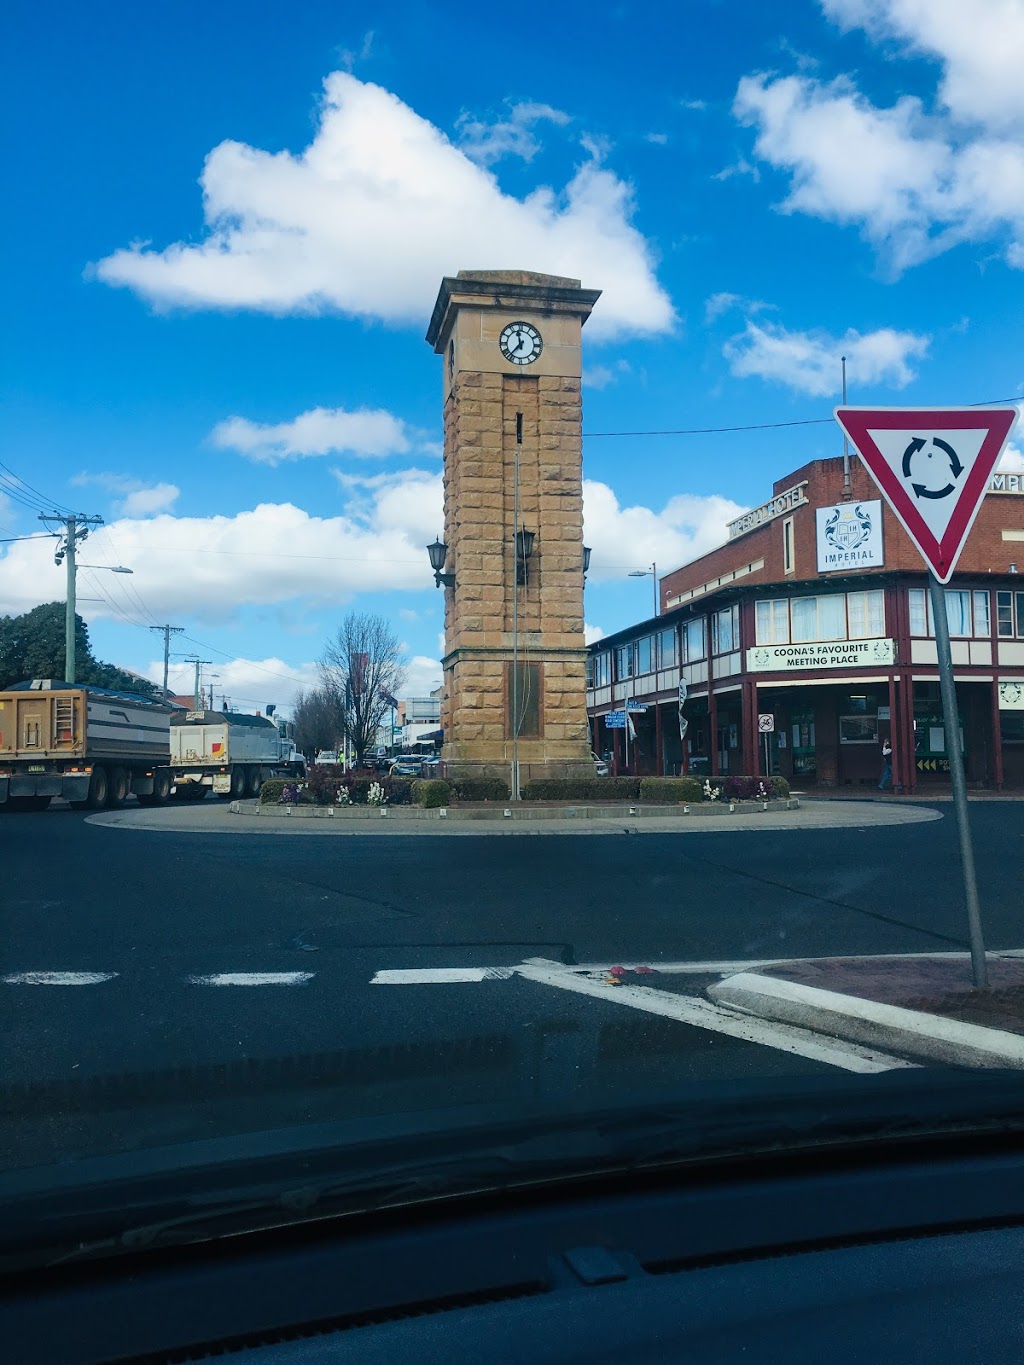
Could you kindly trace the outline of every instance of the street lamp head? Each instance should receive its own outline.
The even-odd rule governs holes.
[[[455,574],[446,574],[442,572],[446,558],[448,546],[437,537],[434,542],[427,547],[430,564],[434,572],[435,586],[455,586]]]
[[[433,543],[427,546],[428,555],[431,567],[436,574],[443,569],[447,553],[447,545],[438,538]]]
[[[531,557],[533,550],[535,538],[535,532],[524,529],[519,529],[516,533],[516,547],[517,557],[521,560],[527,560]]]

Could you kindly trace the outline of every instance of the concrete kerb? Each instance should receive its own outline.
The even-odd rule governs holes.
[[[927,1013],[743,971],[707,988],[709,997],[719,1005],[765,1019],[794,1025],[828,1036],[953,1065],[973,1067],[1024,1069],[1024,1036]]]
[[[769,802],[769,810],[737,808],[731,815],[726,807],[692,806],[687,816],[682,808],[634,807],[518,807],[506,818],[500,805],[485,812],[450,807],[447,814],[407,807],[388,808],[386,816],[373,807],[336,808],[332,818],[329,807],[293,807],[290,815],[277,805],[259,808],[256,802],[209,803],[103,812],[86,817],[87,824],[119,829],[216,835],[220,834],[349,836],[461,836],[626,835],[789,831],[843,828],[863,828],[928,822],[944,818],[942,811],[921,807],[894,809],[867,802],[801,802],[788,811],[783,801]]]

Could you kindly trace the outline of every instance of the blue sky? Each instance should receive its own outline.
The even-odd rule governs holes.
[[[184,4],[173,10],[116,4],[39,6],[17,1],[8,11],[4,66],[10,211],[0,225],[6,267],[2,461],[44,499],[106,518],[81,558],[133,567],[133,577],[84,570],[79,589],[99,656],[157,676],[156,621],[185,626],[178,653],[198,648],[236,705],[285,704],[350,606],[389,615],[408,650],[410,694],[439,680],[440,601],[422,548],[440,526],[439,362],[422,340],[440,276],[464,268],[526,268],[572,275],[606,292],[585,331],[586,540],[595,549],[585,608],[592,636],[649,613],[650,583],[627,575],[656,561],[660,574],[721,541],[726,520],[769,496],[773,479],[842,447],[833,424],[695,436],[599,436],[827,418],[838,396],[840,353],[848,356],[851,402],[970,403],[1024,394],[1020,333],[1024,258],[1024,0],[795,0],[781,7],[736,0],[670,6],[551,3],[543,11],[449,3]],[[0,612],[63,596],[63,578],[45,541],[0,545]],[[8,477],[0,518],[6,537],[36,532],[34,499]]]

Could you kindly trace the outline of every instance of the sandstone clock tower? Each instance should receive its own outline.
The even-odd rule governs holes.
[[[426,338],[443,360],[444,432],[444,544],[432,547],[436,578],[445,591],[445,644],[442,724],[445,734],[443,755],[452,774],[508,777],[516,763],[522,784],[532,777],[593,775],[586,707],[583,593],[581,385],[581,330],[601,291],[581,289],[579,280],[520,271],[464,271],[443,279]]]

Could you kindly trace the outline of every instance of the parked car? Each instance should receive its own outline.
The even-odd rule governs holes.
[[[417,755],[402,755],[393,760],[390,767],[390,775],[394,777],[419,777],[421,773],[421,762]]]
[[[607,777],[610,773],[610,769],[609,764],[595,753],[593,751],[591,756],[595,766],[595,775],[598,777]]]

